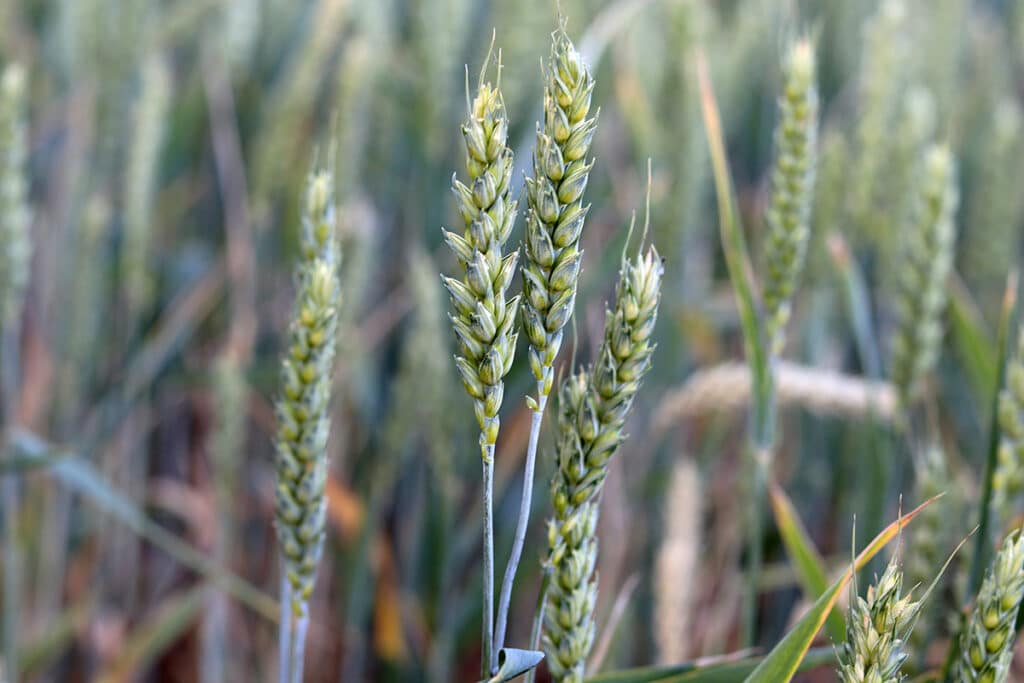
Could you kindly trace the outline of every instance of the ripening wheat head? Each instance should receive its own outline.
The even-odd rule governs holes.
[[[3,246],[0,250],[0,321],[8,323],[18,316],[28,281],[31,245],[28,231],[30,219],[27,195],[28,191],[26,175],[27,136],[25,119],[26,93],[26,74],[18,64],[10,64],[0,73],[0,242]]]
[[[1005,383],[998,400],[998,420],[1000,431],[1000,442],[998,448],[997,463],[992,482],[992,503],[998,526],[1001,532],[1013,514],[1015,500],[1024,488],[1024,327],[1019,333],[1016,351],[1007,364]]]
[[[852,600],[847,621],[847,640],[838,651],[839,665],[837,672],[841,683],[897,683],[905,678],[899,670],[907,655],[904,651],[904,642],[913,626],[921,604],[913,601],[910,594],[903,595],[903,574],[894,555],[879,579],[868,590],[866,599],[855,595],[855,582],[851,584]]]
[[[455,311],[449,316],[458,339],[460,355],[455,360],[464,386],[474,401],[475,414],[481,431],[480,444],[485,450],[496,442],[500,424],[498,415],[503,397],[503,379],[512,366],[517,336],[514,330],[519,298],[506,299],[506,291],[516,271],[518,251],[503,256],[502,249],[515,223],[516,203],[509,195],[514,155],[507,145],[508,123],[500,91],[487,83],[481,83],[463,130],[469,184],[453,178],[453,189],[465,227],[461,234],[444,230],[445,240],[461,266],[461,278],[442,276]]]
[[[311,594],[325,534],[327,455],[330,392],[336,339],[337,314],[340,301],[338,270],[340,254],[335,238],[331,173],[320,171],[309,178],[302,224],[301,259],[297,269],[298,295],[289,332],[289,343],[282,367],[282,389],[276,405],[278,423],[277,456],[276,529],[292,591],[292,608],[300,613]]]
[[[947,301],[946,281],[951,265],[955,235],[953,219],[958,201],[955,160],[946,145],[934,145],[926,151],[915,195],[915,204],[912,219],[903,236],[904,243],[901,254],[897,303],[899,320],[892,347],[891,378],[898,391],[900,400],[904,408],[912,399],[921,379],[934,367],[941,345],[943,312]]]
[[[784,344],[784,328],[789,318],[793,294],[803,269],[810,235],[809,219],[815,173],[818,108],[814,46],[808,39],[802,39],[791,47],[785,61],[783,93],[779,100],[780,118],[775,131],[776,158],[772,176],[772,197],[767,213],[769,229],[765,251],[765,287],[764,298],[768,339],[774,353],[780,353]]]
[[[598,497],[607,474],[609,461],[624,438],[623,425],[644,375],[649,368],[652,349],[651,336],[656,320],[661,288],[662,266],[657,251],[652,249],[623,264],[613,309],[606,312],[605,337],[591,372],[579,372],[564,380],[559,393],[559,415],[558,468],[552,486],[553,517],[548,526],[549,553],[548,561],[552,569],[552,580],[544,617],[545,632],[543,644],[550,672],[555,681],[575,683],[583,680],[585,661],[593,644],[595,627],[593,615],[598,583],[594,571],[597,554]]]
[[[989,569],[979,592],[972,612],[960,637],[959,676],[957,680],[963,683],[1002,683],[1007,680],[1015,636],[1015,626],[1021,600],[1024,595],[1024,539],[1017,530],[1007,538]]]
[[[583,205],[583,196],[593,162],[586,159],[596,127],[596,117],[589,117],[594,81],[580,54],[563,30],[553,33],[553,48],[547,69],[544,97],[544,126],[538,129],[534,159],[534,177],[527,179],[526,187],[529,206],[526,228],[526,258],[523,269],[524,327],[530,342],[530,364],[542,397],[549,394],[553,380],[553,365],[561,344],[563,329],[573,312],[581,259],[579,240],[589,207]]]

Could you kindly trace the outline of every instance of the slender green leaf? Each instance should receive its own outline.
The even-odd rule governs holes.
[[[828,591],[828,581],[823,559],[814,546],[809,535],[792,503],[781,487],[774,483],[770,486],[770,498],[777,526],[787,551],[796,571],[805,595],[810,599],[817,599]],[[839,643],[845,639],[845,622],[842,615],[837,611],[831,611],[827,623],[830,636],[834,642]]]
[[[909,513],[889,525],[856,557],[853,564],[814,604],[808,612],[745,680],[748,683],[782,683],[791,680],[809,649],[814,638],[826,620],[839,596],[856,572],[866,564],[888,543],[898,535],[904,526],[938,497],[933,497]]]
[[[999,373],[997,356],[993,355],[994,343],[980,312],[963,282],[954,272],[949,281],[949,316],[952,341],[964,365],[966,371],[979,396],[987,395],[989,388],[998,381],[997,377]]]
[[[763,660],[764,656],[747,656],[745,652],[719,657],[712,657],[672,666],[654,667],[647,667],[604,673],[587,679],[587,683],[734,683],[749,675]],[[834,649],[830,647],[821,647],[809,651],[797,670],[804,671],[831,664],[835,661]]]

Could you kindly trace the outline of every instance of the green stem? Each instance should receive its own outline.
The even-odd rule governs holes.
[[[499,651],[504,647],[508,615],[514,581],[524,546],[532,503],[532,493],[537,449],[542,422],[548,396],[539,390],[536,407],[533,411],[524,471],[523,489],[515,534],[509,560],[506,566],[499,600],[494,645],[495,652]]]
[[[289,683],[292,632],[291,627],[291,590],[285,564],[282,560],[281,565],[280,596],[280,610],[278,636],[279,661],[278,678],[278,683]]]
[[[494,570],[493,502],[494,444],[484,446],[483,459],[483,589],[481,675],[487,679],[493,664],[494,610]]]
[[[548,564],[544,564],[542,572],[542,579],[536,607],[531,629],[529,648],[532,650],[539,650],[543,621],[544,612],[552,573],[552,567]],[[525,683],[534,683],[536,672],[536,666],[526,674]]]
[[[20,556],[17,531],[18,501],[18,481],[16,473],[4,475],[2,484],[3,508],[3,635],[2,639],[3,669],[11,680],[16,680],[18,671],[17,652],[17,639],[21,593]],[[0,390],[3,394],[0,398],[2,441],[0,445],[6,458],[11,456],[11,442],[17,392],[18,352],[17,325],[4,326],[0,340]]]

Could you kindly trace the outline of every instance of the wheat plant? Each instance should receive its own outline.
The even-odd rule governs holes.
[[[595,631],[594,613],[597,591],[596,563],[597,555],[596,528],[600,495],[611,459],[625,438],[624,424],[642,380],[649,369],[653,345],[651,339],[658,312],[663,268],[656,250],[652,246],[631,260],[623,260],[612,309],[606,312],[604,338],[591,370],[576,372],[563,381],[559,394],[558,467],[551,489],[553,516],[548,525],[548,559],[552,575],[545,611],[543,645],[553,680],[565,683],[580,683],[584,678],[586,659],[593,646]]]
[[[468,118],[462,129],[469,184],[453,178],[453,189],[464,226],[462,233],[444,231],[445,241],[459,262],[459,277],[442,276],[454,309],[450,317],[458,341],[459,355],[454,359],[464,387],[472,398],[478,426],[483,470],[484,519],[482,673],[488,674],[495,662],[492,651],[494,641],[493,528],[493,490],[494,452],[500,426],[499,414],[504,394],[503,379],[512,367],[518,334],[515,328],[520,297],[506,299],[506,292],[515,274],[519,252],[504,254],[503,247],[514,227],[517,205],[509,193],[513,167],[513,153],[507,145],[508,124],[500,89],[483,80],[485,65],[475,98],[469,107]]]
[[[325,489],[328,465],[326,447],[329,434],[329,412],[338,309],[340,302],[338,271],[340,256],[335,234],[332,175],[327,171],[316,171],[309,176],[303,212],[300,261],[296,269],[297,298],[289,331],[289,342],[282,366],[282,390],[276,405],[278,423],[277,450],[276,529],[282,555],[280,682],[296,683],[301,681],[306,630],[308,626],[308,606],[324,542],[326,506]]]
[[[503,578],[496,623],[495,646],[503,647],[513,586],[525,540],[531,506],[535,464],[542,420],[553,379],[553,366],[561,346],[563,330],[573,313],[582,257],[579,241],[589,207],[582,202],[592,164],[587,158],[596,126],[596,115],[589,118],[594,82],[588,67],[562,27],[552,35],[553,45],[545,74],[544,105],[544,125],[538,127],[533,162],[534,175],[525,182],[528,202],[523,273],[523,326],[530,343],[529,358],[538,393],[536,398],[528,397],[528,404],[533,412],[525,465],[523,490],[513,544]]]

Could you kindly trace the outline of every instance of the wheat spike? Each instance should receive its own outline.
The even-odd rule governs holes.
[[[596,117],[589,117],[594,81],[584,60],[562,28],[553,34],[553,46],[547,70],[544,97],[544,125],[537,132],[534,156],[534,176],[525,183],[529,206],[526,225],[525,260],[523,271],[523,325],[530,343],[529,360],[541,396],[549,395],[553,380],[553,365],[561,344],[563,329],[573,312],[582,254],[579,247],[580,237],[589,206],[583,206],[583,196],[593,162],[586,160],[596,128]]]
[[[841,683],[898,683],[904,679],[900,669],[907,655],[904,651],[904,642],[913,626],[920,608],[920,603],[913,601],[910,593],[903,595],[903,574],[894,555],[879,579],[868,590],[866,599],[856,595],[855,581],[851,583],[851,603],[847,625],[847,640],[837,652],[839,663],[837,673]]]
[[[597,592],[597,579],[594,573],[597,551],[598,498],[608,471],[608,462],[624,439],[623,426],[642,379],[650,365],[651,337],[656,320],[661,288],[662,266],[656,251],[652,248],[622,266],[613,309],[606,313],[604,339],[591,372],[577,372],[563,381],[559,395],[558,468],[552,486],[553,518],[548,522],[549,561],[553,574],[545,612],[543,645],[553,680],[565,683],[578,683],[583,680],[585,662],[594,642],[595,624],[593,615]]]
[[[282,367],[282,393],[276,404],[278,423],[276,528],[291,588],[292,610],[301,615],[312,591],[325,533],[327,459],[326,450],[329,428],[329,407],[340,291],[338,272],[340,253],[336,242],[331,173],[324,171],[313,172],[308,182],[302,224],[301,259],[297,269],[298,294],[289,334],[289,343]]]
[[[955,162],[948,148],[942,145],[934,145],[926,151],[916,193],[916,202],[911,223],[905,233],[902,251],[899,289],[897,299],[899,322],[892,345],[891,378],[897,390],[901,405],[905,408],[913,398],[920,381],[934,366],[941,346],[942,316],[947,300],[946,280],[950,269],[955,236],[953,219],[958,199]]]
[[[977,597],[975,605],[960,637],[959,680],[963,683],[1003,683],[1007,680],[1015,635],[1015,625],[1019,608],[1024,591],[1024,541],[1019,530],[1008,536],[989,569]]]
[[[31,243],[29,234],[30,212],[28,204],[28,187],[26,175],[27,135],[25,118],[26,96],[26,75],[22,67],[16,64],[6,66],[0,78],[0,241],[3,245],[0,256],[0,320],[5,325],[11,324],[19,315],[28,281],[31,256]]]
[[[764,299],[767,337],[775,354],[781,353],[785,337],[785,327],[790,315],[793,294],[803,270],[810,235],[809,218],[815,174],[818,108],[814,46],[808,39],[802,39],[791,47],[785,61],[783,93],[779,100],[780,117],[775,132],[775,161],[772,173],[772,197],[767,213],[769,229],[764,257],[765,273]]]
[[[997,463],[992,482],[992,503],[998,530],[1002,531],[1013,514],[1016,500],[1024,487],[1024,327],[1018,334],[1017,350],[1007,364],[1005,383],[998,400],[998,419],[1000,434],[997,456]]]

